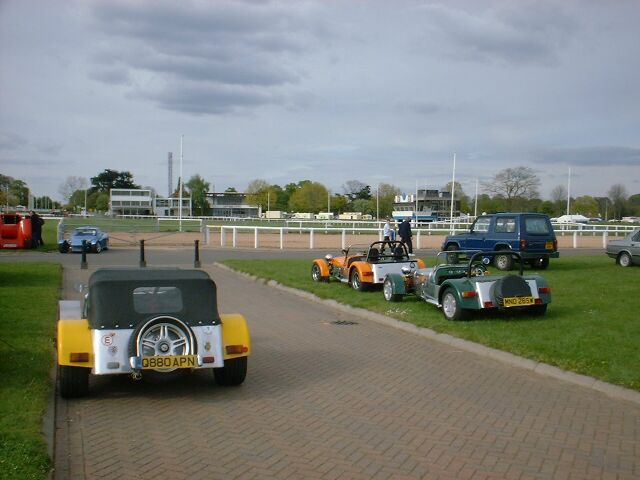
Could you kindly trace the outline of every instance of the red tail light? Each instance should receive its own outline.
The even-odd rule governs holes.
[[[527,240],[523,239],[522,238],[519,242],[520,249],[521,251],[526,250],[527,246]]]
[[[557,251],[557,239],[553,240],[553,250],[556,251]]]
[[[476,296],[477,295],[475,291],[464,291],[461,293],[461,297],[464,298],[472,298]]]
[[[239,354],[248,352],[248,347],[243,345],[230,345],[226,346],[226,353],[229,354]]]
[[[488,301],[484,302],[484,308],[493,308],[493,303],[491,301]]]
[[[70,353],[70,362],[89,362],[89,353],[84,352],[82,353]]]
[[[539,294],[549,294],[551,293],[551,289],[548,287],[539,287],[538,290]]]

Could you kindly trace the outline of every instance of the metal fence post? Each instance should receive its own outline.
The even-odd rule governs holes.
[[[86,240],[82,240],[82,245],[81,264],[81,269],[87,269],[88,267],[86,258],[87,248],[87,242]]]
[[[145,252],[144,248],[144,244],[145,240],[143,239],[141,240],[140,241],[140,257],[139,266],[142,268],[146,267]]]
[[[200,268],[201,266],[200,258],[199,253],[199,240],[196,239],[194,242],[196,244],[194,245],[195,249],[194,256],[195,254],[194,261],[194,268]]]
[[[280,230],[280,248],[281,250],[284,249],[284,228],[280,227],[279,232]]]
[[[312,227],[310,230],[310,243],[309,247],[310,249],[314,249],[314,230]]]

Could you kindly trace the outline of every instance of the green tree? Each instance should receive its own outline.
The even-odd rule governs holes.
[[[340,214],[345,212],[348,204],[347,198],[340,194],[336,194],[330,197],[330,207],[332,212]]]
[[[382,218],[391,216],[393,210],[393,206],[395,202],[395,197],[402,193],[400,189],[394,185],[389,184],[385,183],[381,183],[378,187],[378,193],[377,197],[378,203],[377,207],[378,207],[380,217]]]
[[[585,195],[578,197],[570,203],[570,209],[573,214],[579,214],[583,215],[587,217],[596,217],[599,213],[599,207],[598,203],[594,197]]]
[[[621,184],[615,184],[610,188],[608,192],[608,196],[611,201],[611,209],[610,209],[612,217],[619,219],[626,215],[627,201],[627,192],[625,187]]]
[[[95,203],[95,208],[96,210],[101,212],[105,212],[109,210],[109,206],[110,196],[108,193],[102,192],[97,195]]]
[[[461,213],[468,213],[472,212],[471,203],[469,198],[464,192],[460,183],[456,181],[455,183],[454,198],[456,200],[459,202],[458,208]],[[441,190],[450,194],[452,190],[452,186],[453,182],[449,181]]]
[[[640,216],[640,194],[633,194],[635,195],[631,195],[628,199],[629,206],[631,210],[632,215],[636,216]]]
[[[206,195],[210,189],[210,184],[203,179],[200,175],[195,175],[190,178],[188,182],[185,183],[185,187],[188,189],[192,202],[192,210],[195,215],[209,215],[211,211]]]
[[[247,194],[247,203],[254,205],[261,205],[263,211],[274,210],[278,200],[278,189],[281,190],[280,187],[270,185],[266,180],[256,179],[250,182],[245,191]]]
[[[486,191],[504,199],[505,207],[506,211],[515,211],[520,208],[521,210],[526,202],[521,201],[538,197],[538,188],[541,182],[530,167],[519,166],[521,167],[509,168],[500,171],[490,180],[482,185]]]
[[[358,198],[350,202],[350,211],[356,212],[360,212],[363,214],[371,215],[375,216],[376,210],[375,200]]]
[[[363,199],[367,200],[371,198],[371,187],[357,180],[349,180],[342,187],[345,193],[345,196],[351,201],[358,199]]]
[[[110,189],[115,188],[134,189],[138,189],[141,187],[133,182],[133,177],[131,173],[127,171],[121,172],[109,169],[106,169],[95,177],[91,177],[92,190],[109,193]]]
[[[326,187],[318,182],[305,181],[291,196],[289,202],[289,210],[295,212],[306,212],[317,213],[326,208],[328,191]]]

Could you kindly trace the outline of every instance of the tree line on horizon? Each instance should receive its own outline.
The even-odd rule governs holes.
[[[375,188],[358,180],[350,180],[342,184],[342,193],[333,193],[322,183],[309,180],[288,183],[283,187],[261,179],[250,180],[244,192],[247,196],[247,203],[261,206],[263,211],[271,210],[318,213],[329,210],[334,213],[355,212],[383,217],[390,216],[395,196],[403,193],[399,187],[389,183],[381,183]],[[552,188],[550,199],[542,199],[539,194],[540,180],[531,168],[520,166],[499,171],[489,181],[482,183],[482,192],[475,198],[466,194],[459,182],[455,182],[454,197],[459,202],[461,214],[487,213],[511,211],[525,211],[545,213],[552,217],[567,213],[567,189],[562,184]],[[60,185],[59,192],[66,202],[62,205],[46,196],[34,197],[37,208],[63,209],[71,211],[86,208],[91,211],[107,212],[109,207],[109,190],[113,188],[137,189],[141,187],[134,182],[131,172],[106,169],[88,181],[83,177],[70,176]],[[589,218],[618,219],[624,216],[640,216],[640,193],[629,195],[622,184],[611,185],[606,197],[581,196],[569,199],[570,214],[580,214]],[[192,198],[192,210],[196,216],[208,216],[212,212],[206,197],[212,186],[196,173],[183,186],[183,196]],[[0,174],[0,205],[7,207],[28,204],[30,190],[24,181]],[[445,192],[451,192],[451,181],[439,189]],[[179,184],[171,196],[178,198],[180,190]],[[226,192],[236,192],[235,187],[228,187]]]

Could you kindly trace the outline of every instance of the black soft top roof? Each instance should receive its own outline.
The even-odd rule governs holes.
[[[140,287],[176,287],[181,291],[183,307],[182,311],[169,313],[191,326],[219,324],[220,320],[217,308],[217,292],[215,283],[206,272],[199,270],[183,270],[176,268],[107,268],[94,271],[89,280],[89,297],[88,320],[91,328],[134,328],[142,321],[160,314],[149,315],[136,312],[133,305],[134,299],[133,291]]]

